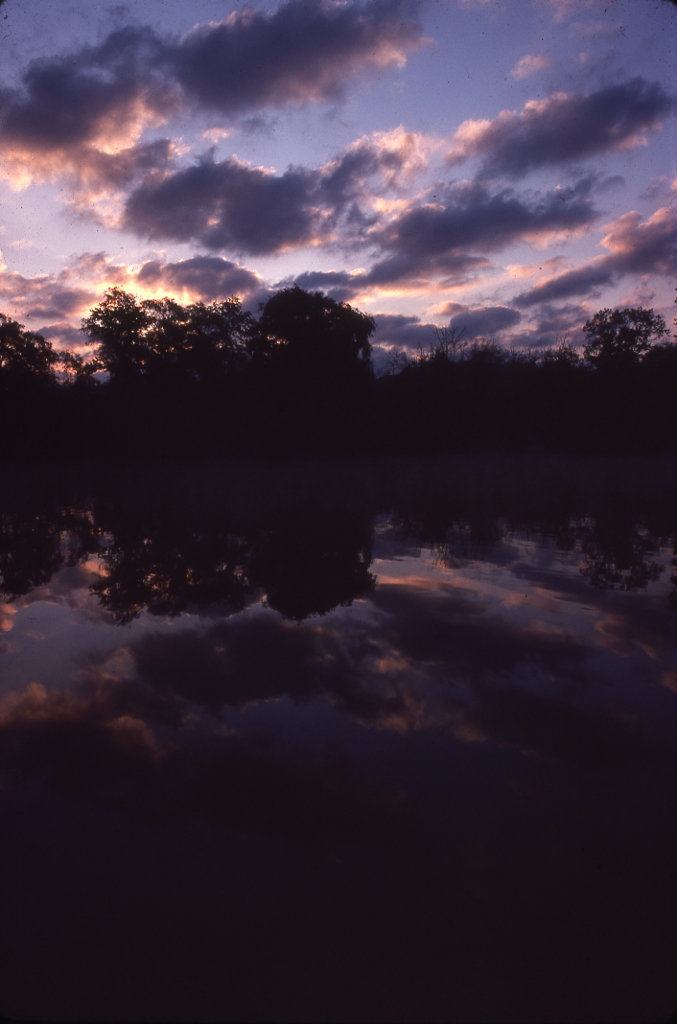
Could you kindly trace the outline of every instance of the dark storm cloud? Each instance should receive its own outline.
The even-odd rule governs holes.
[[[576,160],[636,144],[646,131],[655,127],[658,119],[674,110],[674,100],[656,83],[649,83],[639,77],[622,83],[605,87],[587,95],[575,94],[556,94],[543,101],[529,101],[521,112],[504,111],[491,122],[465,122],[453,138],[456,145],[448,159],[453,164],[474,156],[483,157],[482,172],[491,175],[506,175],[517,177],[535,168]]]
[[[336,202],[341,203],[355,195],[359,196],[362,183],[370,176],[380,170],[384,163],[382,155],[372,146],[366,142],[350,149],[338,158],[327,175],[324,182],[324,188],[328,196],[334,197]],[[391,154],[392,166],[399,168],[401,163],[396,154]]]
[[[171,263],[163,263],[157,260],[145,262],[136,275],[137,283],[141,285],[160,285],[169,289],[185,289],[211,300],[236,295],[249,294],[262,288],[258,276],[245,268],[219,257],[211,256],[195,256],[189,259]]]
[[[319,226],[313,205],[316,192],[316,179],[311,172],[291,168],[281,176],[246,166],[233,159],[217,162],[205,158],[201,163],[171,175],[158,183],[144,183],[131,193],[125,205],[124,224],[128,229],[148,238],[181,241],[196,240],[209,249],[229,248],[261,255],[310,242]]]
[[[621,217],[610,225],[608,233],[602,240],[602,244],[609,250],[608,255],[596,258],[577,268],[557,275],[514,298],[516,305],[527,306],[565,298],[587,292],[594,288],[612,284],[625,274],[649,274],[672,275],[677,264],[677,211],[669,206],[658,210],[642,224],[640,215],[634,211]]]
[[[173,151],[168,138],[145,143],[136,141],[148,124],[164,120],[179,105],[176,91],[154,67],[162,46],[150,29],[127,28],[110,36],[101,46],[86,48],[70,56],[32,62],[25,74],[21,89],[0,90],[0,142],[8,174],[25,183],[26,176],[38,180],[66,173],[72,178],[79,192],[93,193],[107,187],[124,188],[139,176],[168,165]]]
[[[276,288],[288,287],[294,284],[311,291],[320,290],[341,302],[351,302],[364,290],[398,284],[408,287],[428,288],[431,278],[442,278],[442,284],[458,284],[467,280],[469,272],[489,266],[489,261],[483,257],[473,256],[463,253],[448,253],[432,255],[402,253],[376,261],[369,270],[356,273],[344,271],[312,271],[284,279],[276,284]],[[391,327],[402,318],[392,317]],[[384,322],[388,318],[378,317],[376,323]]]
[[[232,14],[222,22],[194,29],[169,53],[169,61],[186,94],[202,107],[230,114],[271,105],[300,104],[338,98],[348,78],[366,71],[387,67],[401,62],[406,52],[419,48],[423,41],[422,28],[416,14],[416,5],[406,0],[381,0],[377,2],[338,4],[305,0],[291,0],[270,14],[247,10]]]

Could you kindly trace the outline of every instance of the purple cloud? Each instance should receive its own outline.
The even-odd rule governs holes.
[[[591,260],[579,267],[554,276],[514,298],[515,304],[524,307],[586,293],[593,288],[611,284],[626,274],[646,274],[673,275],[677,262],[677,211],[671,207],[662,207],[642,224],[640,215],[635,211],[628,212],[608,226],[609,230],[602,240],[602,245],[608,250],[608,254]]]
[[[84,47],[68,55],[32,61],[19,88],[0,90],[0,137],[4,143],[42,152],[82,146],[97,139],[106,128],[116,134],[125,133],[140,119],[152,120],[165,117],[189,106],[233,116],[270,105],[301,104],[338,98],[349,79],[404,62],[406,54],[419,48],[423,43],[422,28],[411,0],[387,0],[341,4],[291,0],[270,14],[246,10],[232,14],[222,22],[196,28],[178,41],[162,36],[149,27],[128,26],[109,35],[100,45]]]
[[[136,275],[136,280],[139,285],[163,286],[169,289],[187,290],[209,300],[252,293],[261,289],[261,282],[257,275],[245,268],[221,258],[212,256],[195,256],[189,259],[166,264],[156,260],[145,262]]]
[[[521,112],[503,111],[492,121],[468,121],[461,125],[454,137],[454,147],[448,157],[450,163],[455,164],[471,157],[481,157],[483,174],[518,177],[535,168],[560,164],[636,145],[647,131],[656,129],[659,117],[670,114],[676,103],[658,83],[649,83],[639,77],[619,84],[607,86],[587,95],[558,93],[542,101],[529,101]]]
[[[125,206],[124,226],[138,234],[153,239],[169,239],[177,241],[198,241],[210,250],[228,248],[261,255],[308,243],[320,227],[314,207],[317,185],[316,178],[311,172],[291,168],[281,175],[246,166],[233,159],[217,162],[206,158],[201,163],[175,173],[158,182],[152,180],[141,185],[129,195]]]
[[[505,306],[489,306],[485,307],[460,307],[451,317],[449,321],[449,327],[463,330],[463,337],[466,341],[481,337],[492,337],[501,332],[516,326],[521,321],[522,316],[518,311]]]
[[[338,4],[305,0],[290,0],[270,14],[247,10],[234,13],[220,23],[196,28],[167,54],[168,63],[187,96],[201,108],[232,114],[271,105],[298,104],[337,99],[341,94],[348,78],[402,63],[406,53],[418,49],[423,43],[422,27],[411,0],[380,0],[376,2]]]

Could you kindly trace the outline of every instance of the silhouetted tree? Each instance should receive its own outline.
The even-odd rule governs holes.
[[[16,321],[0,314],[0,433],[3,438],[3,454],[5,458],[22,457],[28,451],[41,455],[53,449],[54,427],[58,420],[56,405],[58,401],[56,367],[58,357],[50,343],[40,335],[29,331]]]
[[[638,363],[649,350],[654,340],[659,340],[667,334],[664,318],[652,310],[639,307],[622,309],[605,309],[600,311],[590,320],[585,323],[583,330],[588,340],[584,350],[585,358],[593,365],[599,368],[610,366],[625,366]]]
[[[252,315],[242,310],[240,299],[234,298],[208,304],[198,302],[185,307],[166,297],[160,300],[144,300],[140,306],[150,319],[144,335],[152,353],[151,369],[158,374],[174,373],[193,382],[212,383],[219,381],[248,360],[248,347],[254,326]]]
[[[55,382],[54,367],[59,358],[49,342],[39,334],[28,331],[17,322],[0,313],[0,381],[25,382]]]
[[[82,328],[91,340],[98,343],[97,358],[112,380],[128,381],[132,377],[147,371],[151,361],[152,353],[144,334],[151,322],[151,316],[138,302],[135,296],[115,286],[106,292],[103,301],[91,310],[89,316],[83,319]]]
[[[264,305],[259,318],[257,335],[252,341],[253,363],[256,375],[252,395],[260,421],[264,444],[296,450],[341,450],[367,447],[369,433],[368,422],[371,384],[373,379],[370,338],[375,326],[373,318],[318,292],[310,293],[296,286],[279,292]]]
[[[340,303],[320,292],[309,292],[296,286],[280,291],[265,303],[258,323],[261,334],[268,342],[268,351],[280,345],[298,356],[299,366],[308,359],[316,365],[321,361],[334,368],[338,365],[370,367],[371,347],[369,339],[375,328],[374,319],[344,303]]]

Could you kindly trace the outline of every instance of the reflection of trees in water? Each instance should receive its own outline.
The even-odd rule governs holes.
[[[432,461],[428,472],[421,470],[421,460],[415,460],[407,492],[401,484],[391,505],[393,523],[402,534],[434,549],[442,563],[454,569],[470,561],[502,561],[510,552],[500,552],[500,546],[515,537],[535,536],[551,541],[560,552],[581,553],[580,573],[596,588],[642,591],[664,574],[658,551],[676,537],[674,473],[664,475],[648,461],[640,463],[620,460],[497,459],[459,459],[447,465],[458,474],[442,479],[434,466],[445,467],[444,460]],[[670,601],[677,608],[677,573],[672,573]]]
[[[371,535],[372,517],[369,509],[352,508],[350,500],[343,499],[338,505],[316,497],[309,502],[282,506],[275,517],[256,537],[251,564],[251,579],[265,590],[267,604],[285,616],[300,621],[313,614],[324,614],[339,605],[347,605],[372,590],[376,578],[368,571],[371,560]]]
[[[102,555],[106,572],[91,588],[106,609],[112,612],[118,622],[127,623],[144,610],[156,615],[176,615],[190,607],[205,607],[219,602],[234,611],[242,609],[249,586],[246,570],[247,542],[237,537],[196,533],[188,530],[168,537],[155,535],[121,539],[116,536],[112,546]]]
[[[47,584],[62,565],[75,566],[99,549],[99,530],[87,510],[43,501],[39,502],[32,500],[30,495],[23,494],[20,498],[5,495],[5,507],[0,512],[0,598],[11,601],[29,593],[37,587]]]
[[[371,559],[371,510],[349,490],[329,484],[329,474],[314,483],[312,478],[286,481],[279,475],[271,485],[271,474],[239,471],[232,480],[207,483],[161,475],[145,481],[135,477],[102,484],[78,504],[64,507],[57,496],[29,495],[16,504],[7,503],[0,522],[0,591],[10,600],[47,583],[63,565],[78,565],[92,553],[100,554],[102,575],[90,588],[118,623],[128,623],[144,610],[156,615],[176,615],[188,609],[222,605],[229,611],[240,611],[256,591],[265,592],[268,605],[287,617],[299,620],[349,603],[373,589],[374,577],[369,571]]]
[[[435,549],[446,564],[510,558],[510,551],[498,551],[513,535],[535,533],[566,552],[582,551],[581,574],[595,587],[641,591],[663,574],[657,552],[675,535],[674,502],[668,484],[650,493],[620,478],[597,493],[560,467],[560,475],[496,471],[496,464],[481,459],[451,464],[413,460],[393,467],[333,462],[257,467],[249,466],[124,472],[37,490],[24,485],[6,490],[0,515],[0,593],[10,600],[48,582],[62,565],[78,565],[93,553],[101,556],[102,575],[91,589],[119,623],[129,622],[143,610],[162,616],[220,604],[232,612],[242,609],[257,593],[264,593],[269,607],[297,621],[351,602],[373,590],[376,578],[370,573],[372,524],[385,508],[397,531]],[[670,600],[677,608],[677,571],[672,571]]]
[[[243,497],[229,489],[205,502],[173,490],[171,498],[161,490],[127,503],[123,513],[118,504],[109,502],[100,512],[115,540],[104,556],[106,575],[91,588],[119,622],[128,622],[144,609],[154,614],[174,615],[189,608],[222,604],[232,611],[241,610],[254,591],[264,590],[268,604],[285,616],[299,620],[313,614],[323,614],[362,595],[374,585],[369,571],[371,526],[368,510],[359,510],[348,496],[339,497],[308,486],[300,499],[294,489],[283,489],[275,494],[257,491],[256,482],[247,478],[248,493]]]
[[[672,558],[672,566],[674,570],[670,578],[672,588],[669,599],[673,607],[677,610],[677,556]]]
[[[636,523],[614,522],[603,519],[581,527],[581,541],[583,557],[580,572],[596,588],[630,591],[644,590],[652,582],[656,582],[664,569],[656,559],[660,548],[660,540]]]
[[[60,538],[57,521],[40,513],[27,513],[26,518],[4,512],[0,517],[0,590],[10,600],[28,593],[36,587],[47,583],[62,564],[63,558],[60,548]]]

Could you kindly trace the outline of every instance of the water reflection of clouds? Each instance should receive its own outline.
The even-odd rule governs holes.
[[[12,630],[14,625],[14,620],[17,610],[15,606],[11,604],[5,603],[0,605],[0,633],[4,632],[8,632]]]
[[[572,758],[593,763],[615,758],[625,745],[630,755],[650,752],[639,727],[615,720],[613,710],[591,704],[595,677],[602,681],[614,668],[600,666],[593,657],[595,650],[585,639],[562,628],[548,630],[547,624],[527,622],[521,630],[490,608],[447,586],[435,592],[400,583],[381,585],[371,599],[369,616],[344,614],[318,623],[291,624],[263,609],[202,628],[144,633],[124,652],[88,669],[87,680],[109,686],[124,679],[160,700],[165,718],[170,705],[182,722],[201,708],[216,721],[236,722],[232,715],[271,701],[291,700],[298,705],[328,704],[362,726],[401,732],[445,728],[463,740],[486,740],[547,758]],[[372,632],[374,611],[379,619],[379,635]],[[111,676],[111,662],[124,667]]]
[[[294,622],[263,606],[261,592],[249,594],[245,609],[236,614],[217,605],[178,617],[144,614],[125,627],[125,644],[114,643],[109,613],[100,607],[89,587],[103,572],[99,557],[77,566],[67,566],[11,610],[20,643],[7,679],[15,685],[28,678],[70,694],[72,715],[91,722],[95,707],[120,741],[129,731],[149,744],[157,728],[174,731],[174,742],[185,745],[188,734],[245,738],[256,731],[264,703],[307,708],[312,716],[323,715],[322,707],[331,707],[335,729],[339,720],[400,735],[442,729],[464,742],[487,742],[542,758],[594,765],[617,759],[624,748],[630,757],[649,758],[650,746],[639,723],[619,719],[608,698],[599,697],[611,685],[624,694],[620,705],[631,708],[637,672],[646,672],[671,689],[675,674],[665,649],[665,610],[656,626],[654,600],[591,590],[578,571],[577,556],[527,536],[485,546],[483,559],[466,557],[462,563],[440,556],[438,547],[405,545],[397,554],[393,532],[381,528],[393,548],[371,563],[378,580],[375,592],[320,618]],[[39,667],[48,643],[58,670]],[[79,612],[78,625],[68,619],[69,610]],[[83,652],[73,659],[73,647],[79,644]]]
[[[383,1019],[443,1018],[451,990],[471,993],[455,1017],[477,1018],[477,992],[489,992],[485,1019],[501,1019],[535,977],[545,993],[532,1017],[576,991],[574,1020],[591,992],[600,993],[598,1019],[608,1019],[609,991],[623,1010],[626,979],[641,1007],[651,978],[671,979],[674,923],[666,895],[674,892],[673,774],[669,757],[677,677],[674,613],[656,583],[637,593],[598,589],[579,573],[580,549],[561,551],[537,532],[516,529],[500,542],[488,526],[458,530],[451,559],[437,542],[410,542],[389,525],[374,540],[378,560],[369,564],[368,529],[349,534],[330,564],[336,581],[326,590],[322,569],[337,527],[329,502],[312,511],[315,533],[302,545],[260,513],[244,563],[254,584],[235,613],[218,586],[180,590],[169,614],[147,600],[134,620],[121,626],[88,587],[106,571],[97,554],[46,576],[32,571],[32,594],[0,607],[12,629],[1,634],[24,649],[4,657],[0,705],[0,746],[7,894],[11,918],[10,968],[17,988],[33,985],[36,933],[51,997],[76,962],[91,991],[113,991],[120,978],[146,995],[148,963],[165,1001],[153,1004],[158,1019],[193,1007],[198,984],[223,994],[224,978],[237,992],[231,1019],[251,1017],[251,995],[272,979],[279,992],[302,991],[310,962],[322,990],[312,1009],[326,1004],[326,993],[370,986],[393,995]],[[202,506],[187,517],[177,500],[165,538],[126,580],[131,598],[148,570],[168,573],[177,550],[209,584],[230,546],[218,540],[230,520],[216,503],[203,524]],[[139,552],[148,517],[136,511],[115,533],[120,554]],[[309,600],[263,604],[261,596],[299,578]],[[153,521],[162,535],[171,501],[163,499]],[[43,640],[28,641],[29,616],[38,614]],[[379,575],[375,589],[366,589],[366,569]],[[343,557],[358,573],[338,571]],[[434,991],[429,1008],[420,994]]]
[[[90,679],[79,687],[55,693],[34,682],[21,693],[7,695],[0,703],[1,768],[11,771],[15,782],[34,778],[47,780],[57,790],[95,798],[100,805],[112,805],[150,822],[176,814],[205,819],[249,832],[280,833],[326,841],[353,833],[362,839],[369,831],[380,831],[389,818],[411,817],[400,796],[365,776],[359,780],[350,769],[325,751],[315,751],[312,744],[281,750],[279,741],[271,750],[252,727],[249,737],[229,723],[216,723],[211,729],[194,729],[190,716],[180,713],[176,703],[131,680]]]

